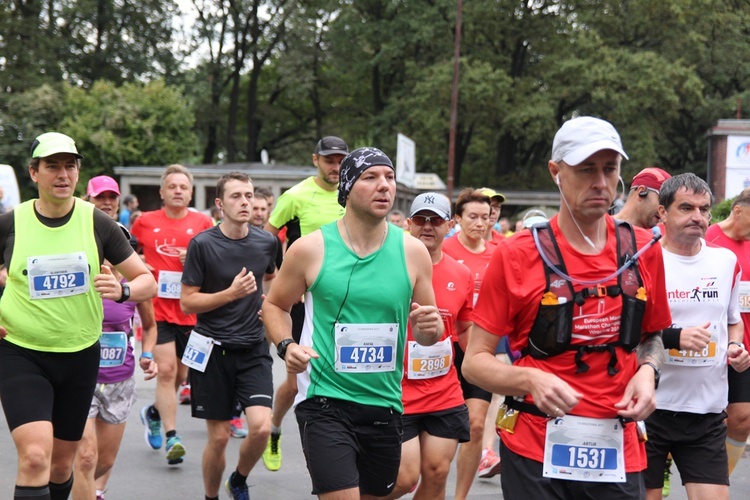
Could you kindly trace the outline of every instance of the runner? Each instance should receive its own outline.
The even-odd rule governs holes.
[[[206,499],[217,499],[225,464],[225,452],[230,433],[230,424],[238,400],[248,419],[248,435],[242,442],[237,466],[224,485],[232,499],[249,499],[246,479],[266,447],[270,431],[271,405],[273,392],[272,361],[262,322],[257,313],[261,308],[262,290],[255,279],[262,279],[264,289],[276,273],[275,258],[279,247],[276,237],[250,224],[253,204],[253,186],[248,176],[240,171],[222,175],[217,184],[215,204],[224,212],[223,221],[216,227],[197,236],[190,242],[182,278],[181,306],[186,313],[197,314],[197,323],[188,343],[182,362],[189,364],[192,389],[191,411],[193,417],[206,420],[208,435],[202,463]]]
[[[103,499],[109,477],[119,450],[127,419],[132,406],[137,398],[134,375],[135,367],[132,332],[133,318],[137,306],[143,329],[143,347],[139,362],[147,380],[156,376],[157,368],[151,352],[156,341],[156,325],[151,300],[138,303],[126,302],[120,304],[104,298],[103,303],[104,315],[102,333],[100,340],[101,350],[97,383],[83,436],[75,458],[73,496],[75,500]],[[98,176],[89,180],[86,199],[116,221],[120,193],[118,183],[109,176]],[[126,236],[130,241],[131,234],[121,225]],[[122,275],[115,270],[116,279],[123,281]]]
[[[296,400],[296,413],[303,447],[315,494],[322,498],[354,499],[388,495],[396,484],[401,453],[401,384],[406,326],[410,322],[415,340],[422,345],[433,345],[442,335],[444,327],[435,304],[429,254],[421,242],[388,224],[385,219],[393,204],[396,189],[395,170],[389,158],[377,148],[362,148],[352,152],[342,163],[338,202],[348,210],[343,218],[303,237],[288,250],[287,257],[263,306],[263,316],[269,338],[276,344],[279,356],[286,361],[287,372],[298,374],[299,391]],[[305,293],[305,324],[299,345],[292,338],[290,308]]]
[[[192,173],[183,165],[169,165],[162,174],[160,194],[165,206],[161,209],[144,213],[133,224],[132,231],[143,251],[146,263],[158,281],[159,289],[157,296],[153,300],[157,324],[158,338],[153,353],[159,368],[157,376],[156,402],[141,409],[141,420],[145,427],[146,442],[155,451],[163,446],[161,430],[163,424],[166,437],[166,460],[171,465],[182,463],[186,451],[176,430],[177,397],[176,392],[187,375],[187,367],[180,362],[191,329],[195,324],[195,315],[186,315],[180,309],[179,303],[183,265],[189,241],[203,230],[214,227],[210,217],[188,209],[192,196]]]
[[[312,156],[312,160],[317,169],[317,175],[309,177],[283,193],[277,201],[265,229],[278,237],[281,227],[286,228],[286,243],[288,249],[297,238],[306,235],[326,224],[339,219],[344,215],[344,208],[337,203],[337,192],[341,162],[349,152],[346,144],[340,137],[328,136],[319,140]],[[272,429],[267,448],[263,455],[264,464],[271,471],[279,470],[281,466],[281,449],[280,445],[282,420],[292,405],[297,392],[296,377],[291,373],[276,390],[272,419]],[[294,340],[298,342],[304,320],[304,305],[300,300],[292,309],[293,328],[292,333]]]
[[[69,497],[73,482],[72,465],[83,432],[97,377],[100,353],[99,340],[102,321],[102,298],[120,302],[148,300],[157,290],[153,278],[133,250],[116,222],[90,204],[73,196],[83,159],[71,138],[61,133],[51,132],[38,136],[32,144],[29,174],[39,190],[39,198],[25,202],[0,217],[0,261],[9,269],[6,290],[0,302],[0,398],[17,452],[18,466],[14,498],[64,499]],[[118,281],[109,266],[102,265],[105,258],[128,279],[127,285]]]
[[[469,417],[454,362],[454,343],[467,341],[473,297],[473,282],[469,269],[441,251],[445,236],[453,224],[449,200],[441,194],[428,192],[418,195],[412,203],[408,222],[410,234],[419,239],[427,248],[433,263],[432,284],[439,310],[444,323],[444,335],[435,345],[427,347],[417,344],[409,328],[404,361],[404,375],[402,379],[402,400],[404,405],[402,457],[396,487],[389,497],[395,499],[416,488],[414,499],[444,500],[446,493],[446,484],[451,462],[460,443],[470,440]]]
[[[626,158],[617,130],[605,120],[583,116],[565,122],[555,137],[548,169],[561,194],[561,211],[546,224],[515,234],[509,243],[501,243],[492,257],[474,313],[474,322],[463,368],[466,378],[492,392],[508,395],[498,423],[503,444],[501,448],[503,497],[510,499],[550,498],[576,500],[582,498],[631,499],[644,497],[644,444],[639,442],[636,421],[645,419],[655,408],[655,380],[664,357],[659,332],[670,325],[661,248],[649,231],[616,223],[607,213],[616,191],[622,158]],[[509,336],[512,349],[521,350],[523,356],[511,366],[495,359],[496,346],[503,336]]]

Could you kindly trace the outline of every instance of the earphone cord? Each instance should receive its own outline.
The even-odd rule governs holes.
[[[577,279],[561,271],[558,267],[554,265],[544,251],[539,239],[537,231],[533,231],[533,237],[537,248],[542,259],[549,268],[556,274],[562,278],[572,283],[587,285],[597,285],[608,281],[620,275],[629,267],[649,248],[658,241],[662,236],[657,226],[651,229],[654,235],[648,243],[631,257],[618,269],[610,275],[599,280],[585,280]]]

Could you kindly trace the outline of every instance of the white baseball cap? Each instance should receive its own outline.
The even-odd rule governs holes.
[[[572,119],[564,123],[554,137],[552,152],[552,161],[563,161],[569,165],[578,165],[592,155],[602,150],[614,150],[628,160],[628,155],[624,151],[619,134],[611,123],[595,117],[584,116]]]
[[[427,192],[419,195],[413,200],[410,211],[410,218],[420,211],[425,210],[430,211],[435,214],[446,220],[450,220],[451,210],[450,202],[447,197],[441,194],[432,192]]]

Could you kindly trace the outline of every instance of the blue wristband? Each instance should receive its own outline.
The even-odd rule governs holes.
[[[153,355],[151,352],[143,352],[142,354],[141,352],[140,358],[145,358],[150,360],[154,360]]]

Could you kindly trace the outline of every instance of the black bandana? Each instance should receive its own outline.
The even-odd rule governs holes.
[[[391,161],[387,155],[377,148],[371,147],[363,147],[355,150],[345,157],[341,164],[339,172],[338,203],[345,208],[346,201],[355,182],[362,173],[367,169],[374,166],[387,166],[395,170]]]

